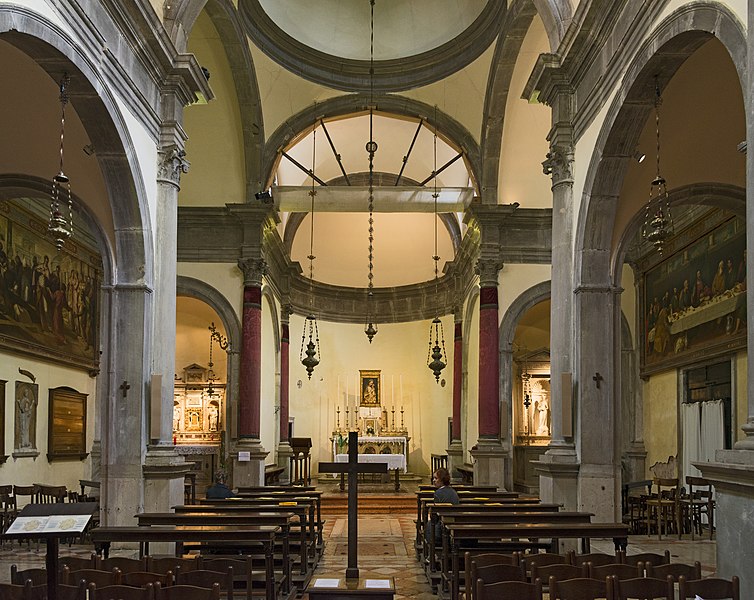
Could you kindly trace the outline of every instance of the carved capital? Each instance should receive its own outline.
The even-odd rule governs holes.
[[[268,273],[268,267],[266,261],[262,258],[250,258],[246,259],[238,259],[238,267],[243,273],[245,286],[252,285],[261,286],[263,277]]]
[[[546,160],[542,162],[543,170],[543,174],[552,176],[553,185],[565,182],[573,182],[573,172],[572,168],[573,162],[573,148],[569,146],[553,146],[546,156]]]
[[[498,274],[505,264],[498,259],[480,258],[476,261],[475,270],[480,279],[480,287],[489,287],[498,285]]]
[[[180,188],[180,179],[182,173],[187,173],[190,167],[190,163],[185,158],[187,152],[175,145],[169,145],[158,150],[158,172],[157,176],[158,180],[171,183]]]

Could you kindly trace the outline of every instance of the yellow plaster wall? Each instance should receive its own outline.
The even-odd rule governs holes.
[[[353,409],[358,397],[359,370],[381,370],[382,404],[390,409],[395,406],[396,425],[400,426],[400,407],[404,408],[404,422],[409,431],[409,470],[414,473],[429,474],[431,453],[444,453],[448,446],[448,422],[452,409],[453,316],[441,317],[444,328],[448,365],[440,377],[447,382],[444,387],[436,383],[432,373],[426,365],[429,321],[395,324],[378,324],[379,331],[370,346],[363,331],[363,325],[318,322],[322,360],[309,381],[299,358],[304,318],[294,314],[290,321],[290,413],[294,418],[294,436],[312,438],[313,469],[316,473],[318,462],[331,460],[331,435],[336,423],[336,407],[340,407],[340,425],[345,427],[345,403]]]
[[[183,206],[222,206],[227,203],[244,203],[246,194],[243,131],[235,88],[227,57],[216,29],[206,13],[202,12],[196,22],[188,41],[188,51],[195,54],[199,63],[210,71],[210,82],[215,98],[207,104],[194,104],[185,109],[184,127],[188,135],[186,146],[187,159],[191,164],[189,171],[181,176],[181,190],[178,203]]]
[[[644,440],[647,453],[646,463],[647,469],[647,477],[652,477],[648,469],[657,461],[666,461],[670,455],[677,456],[678,452],[678,413],[677,409],[678,393],[677,372],[672,370],[654,375],[647,381],[643,383],[643,392],[644,408],[643,412],[644,424]]]
[[[84,460],[57,460],[51,463],[47,460],[48,442],[48,421],[49,389],[64,386],[70,387],[87,396],[86,451],[91,451],[95,428],[95,397],[96,379],[89,377],[86,372],[51,363],[44,362],[23,356],[0,352],[0,380],[6,380],[4,403],[5,419],[2,424],[5,434],[5,449],[0,454],[9,457],[4,465],[0,465],[0,482],[5,484],[26,485],[39,482],[65,486],[69,489],[79,490],[78,479],[89,479],[91,471],[89,457]],[[30,457],[13,458],[15,418],[15,381],[31,382],[28,378],[18,373],[19,367],[35,375],[38,386],[38,397],[36,431],[36,447],[40,454],[35,459]]]

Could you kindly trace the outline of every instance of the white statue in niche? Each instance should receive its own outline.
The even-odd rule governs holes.
[[[20,395],[16,400],[17,405],[19,441],[18,448],[23,449],[33,448],[31,426],[33,418],[33,412],[36,407],[36,400],[28,387],[24,387]]]
[[[178,404],[175,402],[173,409],[173,431],[178,431],[180,426],[180,422],[181,410]]]
[[[217,406],[214,404],[210,404],[208,408],[208,419],[209,431],[214,432],[218,431],[218,418],[219,414]]]
[[[547,398],[549,393],[549,382],[541,380],[536,383],[538,389],[535,395],[536,399],[534,405],[534,417],[533,415],[534,434],[538,436],[551,436],[550,410],[549,403]]]

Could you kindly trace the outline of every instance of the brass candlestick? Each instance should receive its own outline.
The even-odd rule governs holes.
[[[339,418],[340,413],[340,409],[338,405],[336,412],[337,416],[337,418],[336,427],[338,431],[340,431]]]
[[[391,411],[392,413],[392,430],[395,431],[395,409],[394,404]]]
[[[401,416],[401,430],[405,430],[404,423],[404,408],[402,405],[400,410]]]
[[[345,419],[345,425],[346,429],[350,429],[349,409],[347,405],[345,411],[346,418]]]

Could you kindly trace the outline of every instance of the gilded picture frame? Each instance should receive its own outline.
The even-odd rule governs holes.
[[[381,370],[360,370],[360,406],[365,407],[377,407],[381,406]]]

